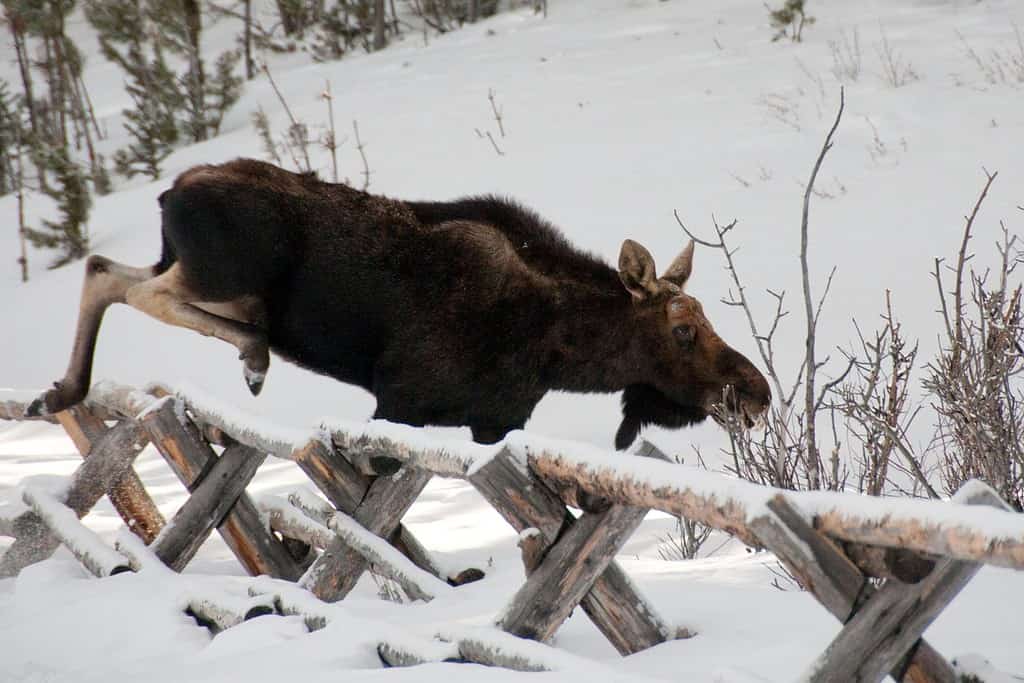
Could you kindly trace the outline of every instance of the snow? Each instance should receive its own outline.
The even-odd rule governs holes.
[[[870,328],[889,288],[908,337],[921,339],[921,359],[933,353],[939,321],[930,271],[934,258],[952,255],[987,170],[1000,171],[977,221],[975,264],[991,263],[999,220],[1021,233],[1024,178],[1022,84],[989,82],[965,53],[958,31],[980,56],[1015,49],[1014,26],[1024,26],[1024,5],[1013,0],[811,0],[809,10],[818,18],[800,45],[772,43],[761,1],[551,0],[547,20],[519,9],[441,37],[412,35],[383,53],[312,65],[303,53],[269,57],[277,81],[296,116],[315,126],[325,123],[322,85],[331,81],[340,131],[357,119],[372,172],[371,190],[398,197],[442,199],[486,191],[514,195],[563,228],[573,242],[614,263],[623,238],[638,239],[665,267],[685,243],[671,210],[704,237],[712,221],[738,218],[736,258],[760,322],[769,320],[772,302],[764,288],[799,292],[798,227],[802,187],[838,104],[829,41],[858,28],[865,62],[860,80],[846,83],[847,110],[818,181],[833,198],[816,197],[811,206],[812,285],[819,291],[833,264],[839,267],[823,315],[820,356],[854,340],[851,318]],[[281,582],[248,579],[218,536],[210,539],[182,575],[149,570],[102,579],[90,578],[66,549],[0,584],[0,681],[335,681],[515,681],[525,674],[442,662],[382,672],[375,648],[383,640],[438,645],[435,636],[501,638],[491,625],[525,578],[514,532],[463,480],[434,478],[403,521],[447,570],[480,567],[487,577],[426,604],[381,602],[368,576],[340,605],[310,604]],[[541,681],[570,681],[585,673],[597,680],[785,681],[794,679],[826,646],[840,627],[808,594],[772,587],[774,558],[713,535],[697,561],[663,562],[656,551],[675,520],[652,512],[617,559],[668,622],[699,634],[621,659],[578,609],[544,650],[521,644],[552,665]],[[352,436],[401,440],[425,451],[450,453],[466,472],[497,451],[469,443],[468,429],[415,429],[366,421],[374,402],[366,393],[273,359],[260,397],[250,396],[234,348],[114,306],[107,315],[96,354],[95,377],[137,387],[162,382],[233,424],[249,425],[288,451],[335,428]],[[30,252],[31,282],[21,285],[16,267],[0,269],[0,399],[31,399],[60,375],[71,346],[82,266],[46,271],[47,254]],[[263,105],[276,132],[287,125],[269,85],[259,79],[225,118],[221,136],[172,154],[158,182],[136,178],[96,202],[89,229],[96,252],[137,266],[155,262],[160,248],[156,196],[188,166],[262,154],[248,115]],[[1024,672],[1019,630],[1024,573],[985,567],[926,633],[930,643],[968,669],[1000,683]],[[537,446],[553,438],[586,463],[614,463],[650,480],[705,486],[753,504],[768,494],[722,476],[608,452],[620,419],[616,396],[552,394],[541,402],[520,441]],[[82,460],[58,427],[38,422],[0,424],[0,519],[23,512],[22,486],[69,475]],[[213,637],[182,612],[190,596],[227,595],[242,601],[257,588],[291,600],[303,613],[330,616],[325,627],[309,634],[302,616],[258,617]],[[119,111],[128,104],[118,69],[103,60],[80,14],[68,28],[87,56],[85,79],[109,138],[99,150],[106,155],[124,142]],[[698,248],[690,293],[699,298],[720,336],[750,358],[756,356],[742,312],[718,303],[731,284],[717,253]],[[1006,512],[899,501],[900,514],[951,515],[993,535],[1022,533]],[[689,460],[696,446],[713,466],[723,439],[714,424],[693,429],[644,433],[665,452]],[[134,466],[168,519],[188,495],[151,446]],[[247,490],[254,495],[283,495],[309,482],[293,462],[267,461]],[[921,78],[895,90],[884,82],[876,49],[881,31]],[[777,348],[779,366],[794,372],[802,349],[802,321],[798,310],[783,321]],[[105,499],[83,522],[109,544],[124,525]],[[14,198],[3,196],[0,253],[17,254]],[[501,157],[474,130],[497,132],[486,98],[493,88],[506,128]],[[362,163],[350,142],[340,150],[341,175],[361,179]],[[231,43],[238,22],[224,21],[206,35],[210,50]],[[32,195],[26,209],[29,222],[54,215],[50,201]],[[9,36],[3,36],[0,76],[16,82]],[[808,513],[825,511],[830,499],[802,494],[797,503]],[[873,518],[886,514],[878,501],[857,499],[856,511]],[[315,149],[313,163],[329,178],[328,153]],[[785,123],[765,102],[783,104]]]

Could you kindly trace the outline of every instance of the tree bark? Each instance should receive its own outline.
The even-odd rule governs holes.
[[[387,46],[386,35],[386,11],[385,0],[375,0],[374,5],[374,37],[373,46],[375,52],[383,49]]]

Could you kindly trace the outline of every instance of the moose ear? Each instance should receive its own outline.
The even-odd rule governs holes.
[[[682,289],[685,285],[691,275],[695,242],[692,239],[671,264],[661,278],[676,285]]]
[[[659,288],[654,261],[648,250],[638,243],[627,238],[621,248],[619,260],[619,277],[625,287],[635,299],[641,300],[657,292]]]

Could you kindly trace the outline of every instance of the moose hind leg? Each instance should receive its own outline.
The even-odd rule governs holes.
[[[136,268],[118,263],[97,254],[87,258],[79,313],[69,365],[63,378],[54,383],[54,388],[47,391],[29,405],[25,414],[30,417],[57,413],[80,402],[85,397],[90,385],[93,359],[96,342],[104,313],[109,305],[116,303],[125,303],[126,290],[155,276],[155,267]]]
[[[269,347],[266,331],[259,326],[210,313],[194,304],[205,301],[203,294],[189,286],[184,277],[179,264],[176,263],[163,274],[134,286],[127,291],[125,303],[165,323],[193,330],[205,336],[211,336],[231,344],[238,349],[245,379],[250,390],[255,396],[262,388],[269,365]]]

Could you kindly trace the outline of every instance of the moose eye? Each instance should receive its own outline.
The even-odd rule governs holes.
[[[679,325],[672,328],[672,333],[680,347],[686,350],[691,349],[694,343],[697,331],[695,325]]]

